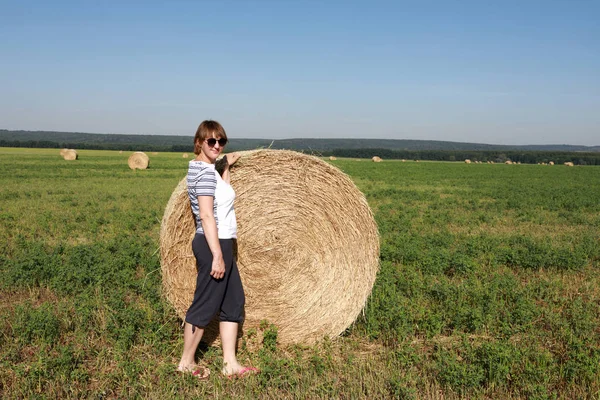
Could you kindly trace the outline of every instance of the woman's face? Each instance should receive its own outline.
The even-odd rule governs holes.
[[[214,132],[211,137],[207,138],[202,142],[201,151],[211,162],[215,162],[215,161],[223,150],[227,142],[226,139],[216,136]]]

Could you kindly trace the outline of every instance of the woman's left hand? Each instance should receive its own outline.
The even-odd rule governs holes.
[[[227,162],[229,166],[233,165],[240,157],[240,155],[238,152],[235,152],[227,154],[224,156],[227,157]]]

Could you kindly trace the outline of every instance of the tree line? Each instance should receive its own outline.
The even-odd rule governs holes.
[[[0,147],[46,148],[66,148],[92,150],[114,150],[133,151],[176,152],[193,152],[195,146],[191,145],[165,145],[134,143],[80,143],[58,142],[38,140],[22,141],[14,141],[0,140]]]
[[[448,150],[417,150],[363,149],[338,149],[327,152],[323,152],[323,156],[330,156],[354,158],[370,158],[378,156],[385,160],[386,159],[428,160],[435,161],[463,161],[469,158],[472,162],[477,161],[485,162],[492,161],[496,163],[503,163],[507,161],[518,162],[525,164],[547,163],[551,161],[557,164],[561,164],[565,162],[572,162],[577,165],[600,165],[600,153],[595,153],[552,151],[486,151]]]
[[[384,159],[395,159],[443,161],[463,161],[467,159],[474,161],[502,163],[508,160],[525,164],[547,163],[551,161],[558,164],[570,161],[577,165],[600,165],[600,153],[584,152],[544,151],[533,151],[479,150],[395,150],[382,148],[378,149],[367,149],[336,149],[321,152],[317,155],[353,158],[371,158],[376,155]],[[18,141],[0,140],[0,147],[53,148],[67,148],[97,150],[147,151],[158,152],[194,152],[193,144],[188,145],[178,144],[173,145],[134,143],[73,143],[38,140]],[[238,146],[232,143],[228,150],[233,151],[250,150],[254,148]],[[298,150],[314,153],[313,149],[307,148]]]

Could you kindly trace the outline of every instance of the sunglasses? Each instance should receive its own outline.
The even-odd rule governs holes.
[[[219,138],[218,140],[215,138],[207,138],[206,141],[209,147],[214,147],[218,141],[220,147],[224,147],[227,143],[227,139],[223,138]]]

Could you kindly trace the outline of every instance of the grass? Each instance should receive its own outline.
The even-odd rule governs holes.
[[[373,162],[343,159],[331,162],[347,173],[364,193],[375,214],[381,237],[381,270],[365,311],[340,339],[325,339],[313,346],[278,346],[276,327],[265,321],[258,332],[250,332],[240,341],[240,360],[261,368],[262,374],[234,382],[220,377],[220,348],[202,348],[197,355],[214,371],[209,381],[201,383],[173,371],[182,347],[180,323],[169,303],[162,297],[158,245],[160,221],[169,196],[186,171],[187,161],[178,153],[150,154],[150,169],[132,172],[127,165],[128,152],[80,150],[80,160],[68,162],[60,158],[56,149],[1,149],[0,154],[0,394],[1,398],[172,398],[195,397],[241,398],[596,398],[600,397],[600,201],[600,177],[598,167],[580,167],[419,162]]]

